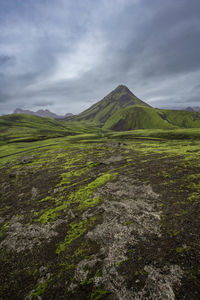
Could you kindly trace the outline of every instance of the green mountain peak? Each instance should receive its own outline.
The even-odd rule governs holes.
[[[112,91],[100,101],[93,105],[88,109],[83,112],[74,118],[76,120],[88,120],[93,121],[97,123],[104,124],[108,119],[112,118],[112,115],[116,113],[129,106],[138,105],[136,106],[141,106],[150,107],[150,106],[138,98],[124,85],[119,85]]]

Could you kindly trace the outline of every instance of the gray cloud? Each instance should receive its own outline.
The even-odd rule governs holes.
[[[200,70],[200,25],[199,21],[200,5],[199,0],[171,0],[165,1],[155,0],[151,1],[145,0],[102,0],[98,1],[88,0],[82,1],[48,0],[1,0],[0,5],[0,113],[10,113],[17,107],[29,108],[46,107],[58,113],[69,112],[78,113],[103,97],[120,83],[126,84],[136,95],[152,105],[163,106],[190,105],[198,105]]]

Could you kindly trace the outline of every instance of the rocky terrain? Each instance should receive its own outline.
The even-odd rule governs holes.
[[[106,299],[110,300],[149,299],[195,299],[199,299],[200,289],[199,199],[200,162],[199,157],[199,142],[180,141],[134,140],[112,140],[90,143],[86,141],[70,143],[64,137],[48,146],[38,147],[1,166],[0,188],[0,229],[0,299],[7,299]]]

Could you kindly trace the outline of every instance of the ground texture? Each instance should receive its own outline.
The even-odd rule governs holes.
[[[200,293],[200,241],[199,236],[200,214],[199,210],[200,196],[200,166],[199,143],[188,142],[137,141],[124,140],[123,142],[111,141],[99,143],[57,143],[48,147],[38,148],[23,154],[16,160],[7,163],[1,168],[0,191],[0,299],[92,299],[124,300],[135,299],[177,299],[198,300]]]

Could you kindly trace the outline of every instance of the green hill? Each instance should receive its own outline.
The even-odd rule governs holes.
[[[167,121],[171,124],[177,126],[181,128],[200,128],[200,113],[198,112],[192,112],[181,110],[158,110],[158,114],[162,117],[161,118]]]
[[[46,118],[25,114],[13,114],[0,117],[0,144],[6,143],[19,142],[28,142],[47,139],[57,137],[69,136],[86,133],[94,133],[99,132],[99,128],[95,127],[92,123],[86,124],[86,122],[67,122],[63,120],[55,120],[51,118]]]
[[[116,113],[129,106],[136,105],[138,105],[146,107],[150,107],[150,106],[142,101],[133,94],[127,87],[123,85],[120,85],[100,101],[89,108],[74,118],[74,120],[87,120],[102,124],[102,125]]]
[[[159,114],[156,109],[150,107],[140,106],[130,106],[118,112],[117,112],[110,118],[106,121],[103,127],[105,129],[109,129],[119,131],[123,131],[135,129],[167,129],[176,128],[166,120],[163,119]]]

